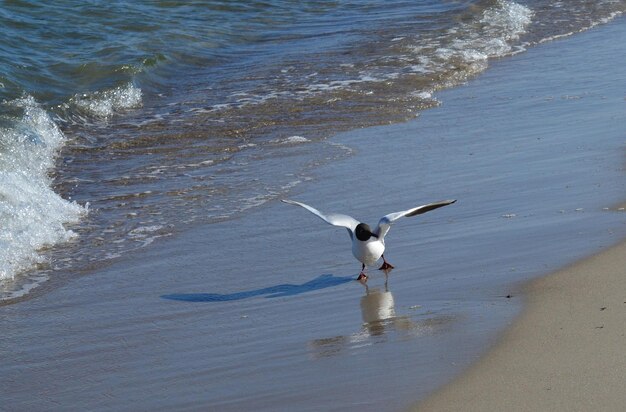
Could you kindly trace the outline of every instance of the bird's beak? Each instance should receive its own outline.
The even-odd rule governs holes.
[[[378,239],[378,236],[375,234],[370,232],[370,234],[373,238],[374,237]]]

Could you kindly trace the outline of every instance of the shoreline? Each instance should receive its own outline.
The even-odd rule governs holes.
[[[522,313],[488,353],[459,377],[414,407],[414,411],[447,410],[481,411],[490,410],[620,410],[626,402],[626,394],[623,390],[623,377],[626,372],[626,363],[623,356],[626,318],[626,279],[623,272],[626,265],[626,241],[604,251],[575,263],[545,277],[533,280],[522,288],[525,307]]]
[[[626,277],[623,272],[626,265],[626,239],[604,246],[590,256],[583,256],[538,278],[533,278],[512,286],[514,297],[522,302],[522,310],[482,354],[462,372],[412,406],[410,411],[433,411],[452,410],[475,411],[502,410],[565,410],[576,411],[599,410],[621,410],[626,402],[626,394],[623,390],[623,377],[626,372],[626,364],[623,360],[623,348],[626,337]],[[625,212],[626,204],[623,200],[607,204],[602,210],[615,216]],[[599,30],[609,30],[624,38],[626,32],[617,22]],[[623,218],[606,229],[610,233],[619,232],[625,223]],[[618,54],[601,54],[614,64],[619,64]]]

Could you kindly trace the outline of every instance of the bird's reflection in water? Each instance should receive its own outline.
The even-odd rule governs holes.
[[[360,303],[361,313],[364,329],[372,336],[380,336],[384,334],[386,328],[396,328],[405,329],[410,326],[411,322],[406,316],[396,316],[395,309],[395,304],[393,295],[388,288],[388,274],[385,274],[385,285],[384,290],[377,288],[371,288],[365,283],[365,295],[361,297]]]
[[[388,286],[388,273],[385,273],[385,279],[384,288],[378,287],[369,287],[367,283],[363,283],[366,292],[360,299],[360,306],[363,323],[361,330],[350,335],[318,339],[309,342],[313,358],[327,357],[337,355],[346,349],[353,350],[374,344],[387,341],[392,335],[399,341],[410,339],[420,336],[431,334],[441,330],[455,319],[453,315],[434,315],[418,320],[412,320],[409,316],[396,314],[394,297]]]

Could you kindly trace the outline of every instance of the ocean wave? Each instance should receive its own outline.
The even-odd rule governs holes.
[[[130,109],[140,108],[142,105],[142,90],[131,83],[126,84],[126,85],[107,90],[90,93],[80,94],[73,96],[70,100],[70,107],[75,107],[80,116],[94,117],[98,119],[107,119],[118,113],[126,111]]]
[[[470,23],[464,23],[452,29],[438,40],[434,39],[433,44],[438,45],[431,58],[431,64],[425,68],[432,72],[442,72],[448,70],[453,70],[460,67],[464,69],[463,78],[484,70],[487,66],[487,60],[517,53],[524,50],[523,46],[515,44],[531,22],[533,14],[531,9],[511,1],[500,0],[492,7],[485,9],[480,19]],[[451,85],[456,83],[454,78]]]
[[[26,270],[43,261],[39,250],[71,239],[76,235],[64,225],[77,222],[87,212],[87,208],[62,198],[51,188],[52,180],[48,173],[54,166],[55,157],[66,139],[64,135],[45,110],[30,95],[22,98],[3,103],[12,109],[23,111],[21,118],[3,119],[12,126],[0,128],[0,200],[0,276],[0,280],[13,278],[17,273]]]
[[[347,92],[352,100],[366,99],[375,94],[371,88],[388,85],[392,91],[395,84],[398,89],[406,90],[407,77],[411,83],[416,77],[422,80],[421,89],[408,91],[409,97],[420,99],[426,108],[433,105],[432,92],[443,87],[451,87],[486,69],[488,59],[514,54],[524,50],[524,46],[519,43],[520,36],[526,32],[534,13],[530,8],[509,0],[498,0],[493,5],[474,15],[473,11],[464,19],[444,31],[421,32],[416,35],[407,34],[381,43],[376,56],[371,56],[371,51],[356,49],[353,58],[360,55],[368,56],[364,61],[340,62],[335,70],[318,71],[314,66],[308,74],[295,66],[280,66],[273,80],[257,89],[236,90],[222,101],[213,105],[207,112],[222,112],[227,110],[274,103],[281,100],[301,101],[305,99],[328,95],[331,103],[344,97],[332,97]],[[329,60],[342,59],[344,57],[328,55]]]
[[[591,29],[599,25],[606,24],[610,22],[616,18],[623,15],[623,11],[613,11],[607,15],[599,17],[578,27],[571,31],[567,31],[563,33],[549,35],[545,37],[540,39],[537,43],[544,43],[552,41],[571,36],[578,33]]]

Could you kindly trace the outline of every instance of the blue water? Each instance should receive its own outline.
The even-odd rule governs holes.
[[[156,92],[168,87],[176,87],[187,74],[211,74],[210,84],[228,77],[238,79],[242,73],[227,73],[231,70],[249,70],[255,65],[260,65],[299,54],[321,52],[344,47],[363,35],[358,33],[368,27],[377,27],[390,20],[404,22],[408,16],[464,9],[466,3],[445,5],[432,1],[414,5],[371,1],[354,3],[321,1],[309,2],[274,1],[262,2],[233,1],[187,2],[98,2],[87,4],[75,1],[44,3],[36,1],[6,2],[0,15],[0,23],[4,27],[1,38],[3,98],[14,99],[26,91],[46,106],[62,106],[77,94],[92,93],[135,82]]]
[[[326,143],[326,138],[342,130],[406,120],[439,103],[433,93],[462,83],[485,70],[492,59],[519,53],[543,41],[577,32],[612,19],[626,8],[626,1],[574,1],[566,3],[542,1],[330,1],[86,2],[73,1],[47,2],[6,0],[0,9],[0,223],[0,293],[4,299],[22,295],[59,272],[77,273],[110,261],[192,224],[225,220],[284,195],[309,178],[315,167],[350,155],[350,149]]]

